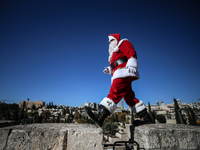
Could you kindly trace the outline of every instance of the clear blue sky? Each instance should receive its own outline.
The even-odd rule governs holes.
[[[111,76],[103,73],[104,66],[108,66],[108,34],[115,33],[120,33],[122,38],[127,38],[134,46],[138,56],[140,79],[132,83],[132,86],[137,98],[144,101],[145,105],[149,101],[152,105],[161,100],[167,103],[173,103],[173,97],[187,103],[193,102],[197,102],[200,97],[200,6],[199,0],[151,0],[142,0],[106,1],[108,0],[95,1],[79,0],[81,1],[55,0],[24,0],[16,1],[0,0],[0,100],[14,100],[15,103],[28,98],[33,101],[37,101],[42,100],[48,103],[53,101],[55,105],[62,104],[72,106],[78,106],[83,105],[86,101],[91,103],[95,102],[99,103],[109,92],[111,82],[110,81]]]

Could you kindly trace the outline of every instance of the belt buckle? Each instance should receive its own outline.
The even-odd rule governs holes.
[[[114,62],[113,64],[112,62],[110,66],[112,70],[115,68]]]

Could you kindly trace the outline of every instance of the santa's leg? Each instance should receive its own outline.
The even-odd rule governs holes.
[[[133,112],[137,114],[138,117],[139,115],[140,119],[141,120],[135,120],[133,121],[133,125],[137,126],[145,124],[150,124],[155,123],[155,120],[151,117],[147,111],[146,107],[142,101],[138,101],[140,102],[135,105],[131,107]]]
[[[94,121],[99,127],[102,127],[104,121],[107,116],[108,116],[115,111],[116,107],[117,107],[115,103],[110,99],[106,97],[101,101],[98,112],[98,114],[94,114],[89,108],[85,108],[85,111],[90,119]]]

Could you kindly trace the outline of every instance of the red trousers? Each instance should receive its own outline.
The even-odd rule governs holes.
[[[131,84],[133,80],[134,82],[134,77],[128,77],[124,78],[120,78],[114,79],[111,86],[110,91],[107,97],[114,101],[116,105],[123,97],[125,101],[129,106],[133,106],[139,102],[139,100],[135,98],[135,94],[133,90],[132,91],[132,87]]]

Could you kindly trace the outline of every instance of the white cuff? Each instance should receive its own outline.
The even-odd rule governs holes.
[[[131,108],[133,112],[134,113],[138,113],[144,110],[146,107],[143,102],[143,101],[140,100],[139,103],[138,103],[135,105],[131,107]]]
[[[109,110],[111,114],[113,114],[117,107],[117,105],[113,102],[114,101],[110,99],[106,97],[99,103],[104,106]]]
[[[127,62],[126,67],[132,67],[138,69],[138,62],[136,58],[130,57],[132,58],[129,58]]]

